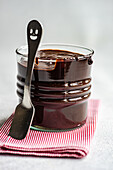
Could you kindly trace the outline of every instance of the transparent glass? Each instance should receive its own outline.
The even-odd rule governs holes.
[[[87,107],[88,99],[91,93],[91,76],[92,56],[94,53],[94,50],[78,46],[63,44],[42,44],[39,48],[37,53],[35,57],[35,60],[33,72],[31,86],[31,98],[33,103],[35,107],[35,114],[33,122],[31,128],[35,130],[50,131],[63,131],[72,129],[80,127],[86,122],[87,116]],[[18,72],[17,79],[17,93],[21,102],[23,95],[24,84],[26,75],[27,60],[28,60],[27,56],[28,52],[27,45],[16,49],[17,59]]]

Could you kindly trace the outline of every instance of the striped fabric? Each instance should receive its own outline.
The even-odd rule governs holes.
[[[16,140],[8,136],[9,131],[13,116],[13,113],[9,118],[3,125],[0,130],[0,153],[4,153],[13,154],[38,156],[57,157],[68,157],[81,158],[87,155],[89,151],[90,143],[94,135],[94,134],[96,127],[97,120],[99,107],[100,101],[91,99],[89,100],[88,109],[88,116],[86,124],[82,126],[82,127],[75,130],[62,132],[46,132],[30,130],[29,134],[27,135],[25,139],[21,140]]]

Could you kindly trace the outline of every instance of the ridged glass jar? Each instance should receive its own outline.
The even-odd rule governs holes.
[[[86,122],[87,116],[87,109],[88,99],[91,93],[91,76],[92,56],[94,52],[92,49],[90,49],[78,46],[62,44],[42,44],[42,45],[36,55],[31,84],[31,95],[32,101],[35,107],[35,115],[32,124],[31,128],[36,130],[51,131],[68,130],[82,126]],[[26,75],[27,57],[27,45],[16,49],[17,59],[18,72],[17,79],[17,93],[21,102],[23,95],[24,84]]]

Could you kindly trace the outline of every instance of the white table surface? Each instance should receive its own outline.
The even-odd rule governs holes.
[[[31,157],[12,155],[0,155],[0,170],[14,169],[19,170],[44,169],[51,170],[69,169],[86,170],[102,170],[100,169],[113,170],[113,51],[113,23],[113,0],[95,0],[77,1],[71,0],[69,1],[65,0],[60,1],[56,0],[52,1],[52,0],[43,1],[39,0],[38,2],[35,0],[34,1],[26,0],[21,3],[17,0],[17,1],[0,0],[0,20],[1,24],[0,29],[0,95],[0,125],[2,125],[5,121],[11,114],[14,110],[17,103],[16,88],[16,62],[14,50],[21,45],[26,44],[25,35],[25,27],[28,21],[33,18],[36,18],[42,21],[45,30],[44,35],[42,42],[55,42],[59,43],[61,42],[75,44],[80,44],[84,46],[91,47],[95,50],[94,61],[92,72],[92,94],[91,98],[97,98],[101,100],[101,108],[99,113],[99,117],[96,131],[95,135],[91,144],[89,153],[86,157],[82,159],[52,158]]]

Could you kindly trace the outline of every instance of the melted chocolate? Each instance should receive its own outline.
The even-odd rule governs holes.
[[[54,129],[65,129],[74,128],[82,125],[85,123],[87,116],[87,100],[90,95],[90,90],[91,86],[90,84],[91,80],[90,75],[91,66],[88,63],[88,59],[86,59],[80,54],[67,51],[53,50],[48,49],[46,50],[42,50],[38,52],[35,61],[31,85],[31,93],[32,101],[35,107],[35,114],[32,126],[49,128]],[[17,80],[18,78],[17,87],[17,93],[21,100],[23,96],[23,92],[26,73],[26,64],[27,66],[26,60],[22,60],[18,64],[18,73]],[[79,56],[83,60],[78,60]]]

